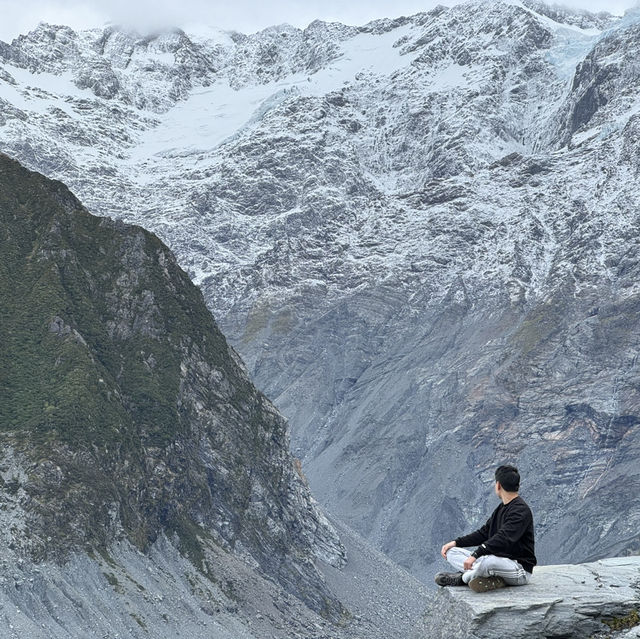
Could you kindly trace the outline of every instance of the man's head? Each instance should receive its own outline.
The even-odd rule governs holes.
[[[515,493],[519,492],[520,476],[516,467],[511,465],[502,465],[497,468],[495,472],[495,480],[505,492]],[[496,484],[496,492],[498,492],[498,487]]]

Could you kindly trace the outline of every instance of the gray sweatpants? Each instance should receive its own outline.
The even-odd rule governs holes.
[[[466,558],[470,556],[470,552],[462,548],[456,547],[451,547],[447,553],[447,561],[459,571],[463,572],[462,579],[466,583],[477,577],[497,576],[502,577],[509,586],[527,585],[532,575],[524,569],[519,562],[508,558],[500,557],[493,555],[485,555],[480,557],[475,561],[471,570],[464,570],[463,564]]]

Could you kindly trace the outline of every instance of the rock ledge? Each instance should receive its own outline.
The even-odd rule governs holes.
[[[449,639],[554,638],[587,638],[611,630],[603,622],[609,619],[626,617],[632,610],[640,610],[640,557],[610,558],[587,564],[538,566],[535,570],[531,583],[524,587],[503,589],[481,594],[475,593],[468,588],[441,588],[434,598],[427,613],[429,617],[430,639],[445,638]],[[625,632],[624,637],[640,637],[639,627]]]

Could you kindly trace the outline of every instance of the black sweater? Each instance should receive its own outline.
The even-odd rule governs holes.
[[[456,546],[467,547],[480,544],[473,554],[477,557],[490,554],[513,559],[519,562],[527,572],[531,572],[537,563],[535,556],[533,518],[530,508],[522,498],[518,496],[507,504],[500,504],[482,527],[471,534],[459,537],[455,540]]]

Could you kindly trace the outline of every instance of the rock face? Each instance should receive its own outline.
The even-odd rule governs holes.
[[[196,289],[158,238],[144,230],[90,215],[64,186],[29,171],[0,154],[0,297],[3,309],[2,325],[0,429],[1,451],[2,546],[29,560],[64,559],[88,548],[99,552],[121,539],[145,551],[163,534],[177,537],[181,549],[202,572],[213,577],[216,569],[207,559],[207,545],[238,553],[314,610],[334,619],[342,614],[339,602],[328,592],[313,562],[317,558],[341,566],[344,552],[333,528],[318,510],[290,454],[286,423],[265,397],[252,386],[237,355],[228,346]]]
[[[539,557],[545,562],[585,561],[640,549],[640,434],[638,209],[639,129],[637,66],[639,13],[630,12],[621,19],[526,2],[471,2],[356,28],[316,22],[303,31],[282,26],[251,35],[166,33],[147,38],[112,29],[79,33],[46,25],[2,47],[0,138],[3,149],[29,166],[70,183],[92,210],[143,224],[167,241],[203,292],[225,333],[247,362],[253,378],[292,422],[292,444],[319,499],[400,563],[427,580],[442,542],[480,525],[494,507],[489,483],[496,465],[509,460],[522,468],[524,495],[534,509]],[[49,326],[64,335],[67,326],[51,317]]]
[[[596,636],[612,636],[610,631],[626,617],[631,623],[640,606],[640,557],[607,559],[582,565],[553,565],[536,567],[530,585],[518,588],[506,588],[478,595],[466,587],[441,589],[431,604],[427,614],[430,639],[501,639],[505,637],[536,639],[564,638],[585,639]],[[614,635],[627,637],[638,636],[637,629]]]

